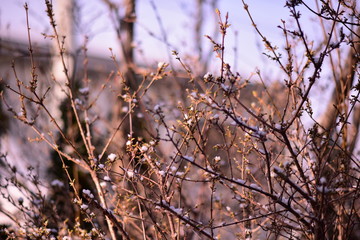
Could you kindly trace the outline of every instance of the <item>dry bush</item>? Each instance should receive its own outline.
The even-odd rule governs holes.
[[[39,90],[38,67],[34,59],[30,38],[31,78],[17,79],[16,83],[7,85],[8,91],[19,97],[20,113],[4,101],[13,116],[33,130],[38,135],[32,140],[47,143],[55,153],[55,166],[60,167],[66,179],[51,182],[40,178],[31,167],[25,174],[20,172],[2,154],[1,162],[8,175],[1,180],[1,196],[18,209],[16,215],[0,209],[13,221],[1,231],[5,239],[13,239],[164,239],[359,239],[359,160],[356,151],[359,120],[359,15],[355,1],[317,1],[317,9],[312,9],[300,1],[286,1],[294,25],[282,24],[285,47],[278,49],[261,32],[251,14],[250,7],[243,1],[245,10],[264,44],[269,61],[275,62],[282,73],[283,81],[267,86],[259,69],[255,74],[262,84],[255,84],[252,77],[246,78],[231,70],[231,66],[225,62],[225,39],[229,26],[228,16],[216,11],[219,23],[220,40],[207,36],[221,65],[216,74],[207,73],[202,77],[193,75],[194,70],[181,58],[181,52],[173,52],[174,57],[183,67],[183,76],[175,75],[167,63],[159,63],[155,71],[139,74],[133,66],[132,53],[124,53],[127,59],[122,67],[113,56],[114,65],[119,67],[105,79],[102,89],[88,81],[85,68],[84,81],[76,86],[72,77],[67,74],[64,90],[67,97],[65,106],[67,117],[62,120],[54,118],[48,106],[51,99],[46,88]],[[318,82],[326,81],[325,74],[330,75],[335,86],[323,116],[317,119],[312,109],[322,107],[311,105],[310,96],[318,91]],[[301,22],[300,6],[317,15],[323,34],[322,41],[311,42]],[[61,61],[65,59],[60,36],[56,32],[51,4],[46,1]],[[23,194],[17,200],[10,194],[14,186]],[[45,118],[50,127],[44,125],[37,117]],[[110,4],[110,11],[118,10]],[[62,61],[63,67],[67,69],[66,62]]]

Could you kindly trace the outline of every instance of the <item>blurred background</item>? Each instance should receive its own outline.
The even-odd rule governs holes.
[[[202,19],[201,34],[202,57],[210,57],[214,69],[217,62],[215,56],[210,54],[212,50],[212,45],[208,39],[202,36],[206,34],[219,41],[218,17],[215,12],[216,7],[220,10],[223,19],[228,12],[231,26],[226,37],[226,59],[231,65],[233,70],[248,75],[258,67],[270,75],[277,74],[272,72],[272,63],[262,54],[264,46],[252,25],[241,1],[229,0],[209,0],[205,1],[187,0],[137,0],[136,5],[135,38],[135,58],[138,63],[147,65],[159,62],[169,62],[171,57],[171,51],[175,50],[179,52],[182,57],[194,57],[198,42],[195,38],[196,22],[199,17],[199,2],[201,2]],[[109,48],[113,48],[115,53],[120,51],[115,32],[111,14],[105,0],[78,0],[75,1],[77,13],[75,27],[75,32],[78,46],[83,44],[85,37],[89,37],[88,48],[90,53],[106,58],[110,56]],[[284,43],[282,30],[276,27],[282,25],[281,20],[287,21],[289,17],[288,9],[284,7],[286,1],[277,1],[259,0],[249,2],[249,9],[256,24],[267,39],[275,45],[281,47]],[[26,21],[26,16],[24,8],[25,1],[19,0],[2,1],[0,8],[0,38],[5,39],[12,39],[16,41],[23,41],[27,40]],[[29,10],[29,18],[31,29],[32,39],[37,42],[44,42],[42,33],[51,33],[44,0],[28,0]],[[302,11],[303,16],[302,20],[310,29],[315,27],[309,24],[311,20],[306,15],[307,11]],[[308,34],[317,31],[312,29]],[[112,2],[118,4],[117,0]]]

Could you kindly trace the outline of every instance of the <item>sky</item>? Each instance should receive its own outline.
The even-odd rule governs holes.
[[[137,0],[136,42],[136,59],[143,64],[153,65],[157,62],[169,62],[171,56],[169,52],[176,49],[182,57],[191,56],[194,51],[192,32],[194,28],[195,0]],[[255,32],[240,0],[219,0],[218,7],[224,17],[228,12],[230,27],[226,39],[226,60],[235,67],[235,70],[245,74],[249,74],[259,67],[271,74],[271,65],[262,54],[263,46],[260,39]],[[85,36],[91,37],[88,46],[90,53],[106,57],[110,56],[109,47],[113,48],[115,53],[119,51],[118,45],[108,11],[106,7],[101,0],[76,0],[80,11],[80,23],[77,29],[77,38],[80,45],[84,41]],[[248,0],[249,8],[257,25],[264,35],[273,43],[281,45],[283,43],[281,30],[276,27],[281,24],[281,19],[289,19],[288,9],[284,8],[285,1],[271,0],[260,0],[252,1]],[[0,37],[5,38],[26,38],[26,21],[24,7],[25,0],[14,0],[8,1],[2,0],[0,7]],[[44,41],[41,33],[50,31],[45,9],[44,0],[27,0],[29,7],[29,13],[32,37],[36,41]],[[214,30],[217,19],[214,18],[215,9],[210,8],[208,3],[205,8],[205,22],[203,33],[214,37]],[[168,43],[172,46],[167,48],[165,42],[158,40],[163,38],[156,15],[160,16],[160,20],[167,35]],[[212,45],[204,36],[201,43],[206,52],[211,51]],[[210,61],[215,66],[219,62],[213,54]],[[149,32],[153,33],[158,39],[150,36]],[[234,47],[237,47],[237,55],[234,54]]]
[[[170,54],[175,49],[181,58],[190,66],[194,68],[199,62],[194,56],[194,19],[196,15],[195,0],[137,0],[136,11],[137,20],[135,26],[135,59],[141,66],[153,68],[157,66],[159,62],[176,63],[175,57]],[[230,25],[225,40],[225,61],[232,66],[232,71],[239,72],[241,76],[248,78],[253,75],[256,70],[260,69],[264,81],[269,84],[275,80],[283,80],[284,76],[277,64],[264,56],[265,48],[263,43],[252,25],[241,0],[218,0],[218,7],[223,18],[228,12]],[[110,47],[115,54],[120,53],[119,46],[109,12],[102,0],[76,0],[79,11],[79,15],[76,33],[79,47],[84,41],[85,36],[89,37],[88,48],[90,54],[110,59]],[[46,12],[45,0],[0,0],[0,38],[27,39],[25,10],[23,6],[27,1],[29,8],[29,17],[32,39],[40,43],[50,40],[44,40],[42,33],[47,33],[51,34],[51,30]],[[281,20],[285,20],[288,27],[294,26],[288,9],[284,7],[286,0],[245,0],[256,24],[263,35],[274,45],[284,52],[285,41],[282,30],[277,27],[282,24]],[[218,18],[214,17],[215,10],[208,4],[204,6],[204,25],[202,35],[216,36]],[[306,9],[300,8],[302,15],[301,20],[309,39],[319,39],[319,25],[311,22],[312,15]],[[219,74],[220,61],[216,58],[215,54],[208,55],[204,54],[209,61],[208,71],[214,74]],[[212,43],[204,36],[201,41],[205,53],[212,52]],[[310,97],[315,103],[324,101],[330,95],[317,93]],[[164,38],[159,23],[160,21],[166,34],[169,47],[164,43]],[[209,4],[210,0],[203,0]],[[233,48],[237,50],[236,55]],[[116,2],[121,0],[111,0]]]

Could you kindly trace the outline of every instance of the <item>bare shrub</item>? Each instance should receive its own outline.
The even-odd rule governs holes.
[[[359,165],[357,145],[359,117],[359,15],[355,1],[316,1],[314,9],[302,1],[286,1],[293,24],[282,21],[284,48],[275,47],[262,33],[252,16],[250,7],[243,0],[243,6],[265,47],[265,55],[278,66],[284,80],[267,86],[260,70],[247,78],[232,70],[230,64],[225,61],[225,39],[230,26],[228,15],[216,10],[220,39],[206,35],[221,66],[216,73],[206,73],[202,76],[194,75],[192,67],[181,56],[181,52],[173,51],[173,56],[183,69],[174,71],[168,63],[160,62],[155,70],[141,72],[135,65],[131,52],[124,51],[124,64],[112,57],[116,72],[109,74],[101,89],[89,82],[85,63],[83,81],[75,87],[72,76],[66,74],[64,93],[67,97],[64,127],[59,124],[48,105],[51,100],[47,88],[39,89],[38,68],[34,59],[29,30],[29,54],[31,61],[31,77],[24,79],[16,78],[16,83],[6,85],[9,92],[19,97],[19,109],[11,108],[5,97],[3,102],[13,116],[33,130],[38,135],[32,140],[46,143],[55,153],[54,159],[66,179],[51,181],[40,179],[33,168],[29,167],[26,174],[19,172],[7,159],[6,155],[1,155],[1,165],[7,173],[1,180],[1,196],[17,209],[16,215],[0,208],[11,220],[11,225],[3,227],[2,235],[8,239],[124,239],[349,239],[359,239]],[[328,81],[324,76],[330,76],[334,89],[329,101],[322,103],[324,113],[318,118],[314,113],[319,107],[311,103],[310,96],[319,92],[319,82]],[[310,39],[301,21],[301,11],[312,11],[321,27],[323,39],[314,41]],[[66,73],[65,51],[57,33],[51,3],[46,1],[50,21],[54,32],[53,41],[57,41],[60,60]],[[132,31],[134,5],[125,13],[126,19],[117,15],[117,6],[105,0],[116,21],[124,20],[127,31]],[[14,198],[10,191],[16,187],[22,197]],[[44,126],[39,116],[51,123],[49,128]],[[82,53],[87,60],[86,45]],[[121,26],[118,30],[121,43]],[[114,112],[103,114],[109,109]]]

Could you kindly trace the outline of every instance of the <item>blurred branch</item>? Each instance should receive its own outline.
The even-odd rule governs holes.
[[[330,131],[334,125],[337,117],[339,113],[338,107],[345,101],[353,84],[356,68],[359,62],[360,46],[359,39],[356,35],[353,41],[353,45],[350,50],[347,57],[346,57],[344,65],[342,74],[336,80],[336,85],[334,89],[330,100],[325,110],[323,115],[319,119],[319,124],[322,128],[324,132]],[[360,35],[360,27],[358,27],[356,32]]]

